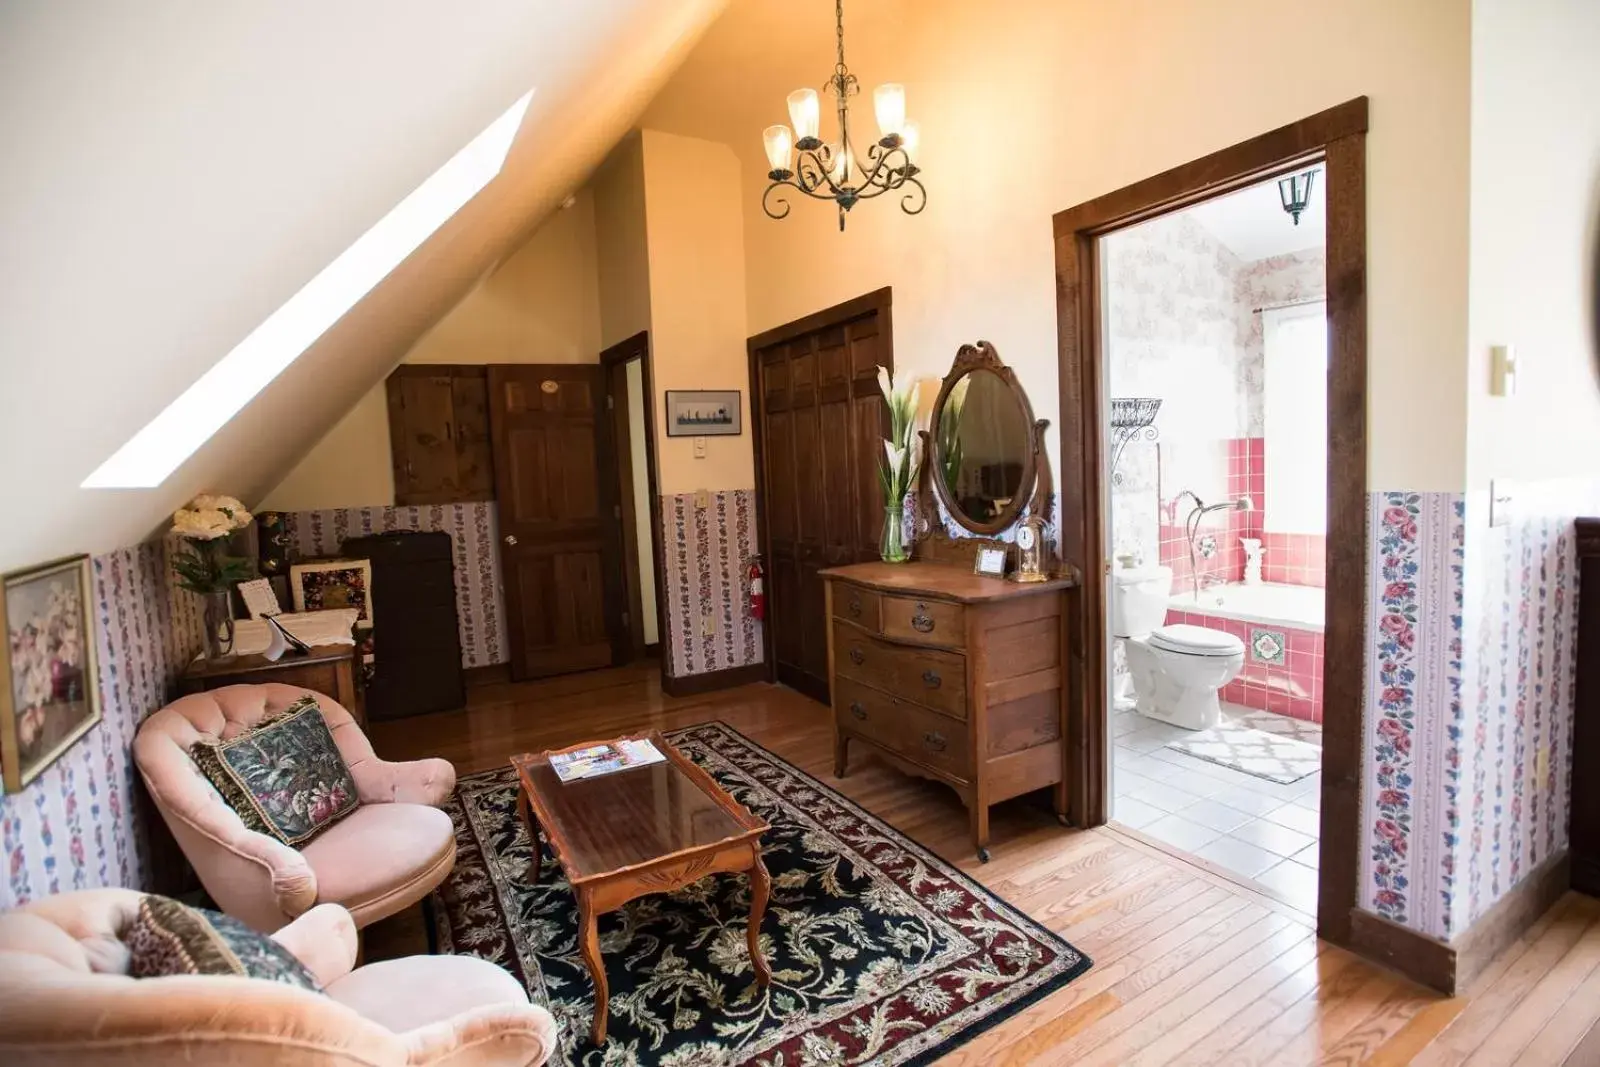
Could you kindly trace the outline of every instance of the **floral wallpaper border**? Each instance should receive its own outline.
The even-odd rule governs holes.
[[[673,678],[740,667],[764,661],[762,624],[749,616],[747,570],[751,557],[759,551],[755,523],[755,493],[753,488],[712,492],[707,508],[697,507],[694,493],[666,495],[661,497],[665,588],[661,590],[666,618],[664,668]],[[715,618],[714,633],[705,634],[705,617]]]

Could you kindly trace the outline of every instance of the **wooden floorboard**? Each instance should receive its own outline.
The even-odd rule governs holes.
[[[655,663],[523,684],[492,684],[470,690],[471,706],[459,712],[371,725],[378,754],[393,760],[442,755],[463,774],[503,767],[510,755],[650,729],[671,729],[719,719],[826,783],[942,856],[1088,953],[1096,965],[1073,983],[943,1057],[947,1067],[1225,1065],[1372,1064],[1382,1067],[1499,1064],[1600,1067],[1600,902],[1569,894],[1485,970],[1464,995],[1447,999],[1317,939],[1309,918],[1278,899],[1121,831],[1061,829],[1046,805],[1025,797],[994,807],[991,826],[992,863],[979,864],[971,852],[966,811],[950,789],[899,773],[863,753],[845,780],[834,780],[828,709],[782,687],[755,685],[679,699],[664,695]],[[415,909],[366,930],[369,959],[423,951],[422,923]]]

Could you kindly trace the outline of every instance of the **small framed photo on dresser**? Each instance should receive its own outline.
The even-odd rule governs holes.
[[[1006,573],[1008,552],[1005,548],[995,547],[993,548],[978,548],[974,558],[974,573],[979,575],[1005,578]]]

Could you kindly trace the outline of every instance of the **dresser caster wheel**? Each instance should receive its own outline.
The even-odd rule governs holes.
[[[977,856],[980,862],[985,864],[989,862],[991,857],[989,850],[985,847],[980,847],[977,851]]]

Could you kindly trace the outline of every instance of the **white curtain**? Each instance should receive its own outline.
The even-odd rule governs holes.
[[[1325,534],[1327,526],[1326,505],[1327,467],[1327,333],[1325,303],[1263,310],[1264,350],[1263,414],[1265,449],[1265,530],[1283,533]]]

